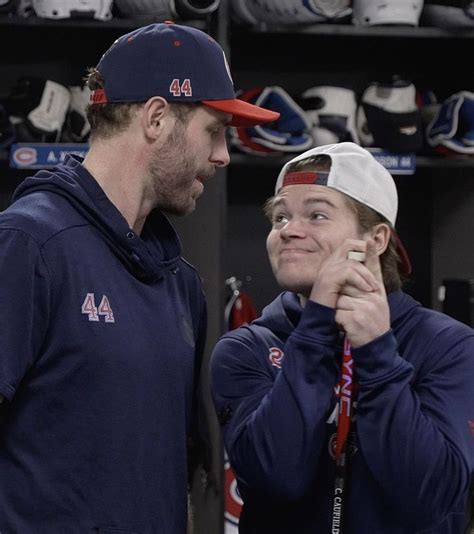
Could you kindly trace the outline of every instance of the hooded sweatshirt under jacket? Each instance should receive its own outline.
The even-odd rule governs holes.
[[[183,534],[186,530],[187,488],[187,440],[190,430],[194,379],[205,334],[205,306],[199,277],[193,268],[181,259],[181,245],[173,228],[164,215],[155,211],[147,218],[142,234],[138,237],[78,159],[68,158],[64,164],[26,179],[17,189],[12,205],[0,215],[0,392],[6,399],[0,409],[0,530],[1,534],[82,534],[89,533]]]
[[[334,445],[336,434],[337,398],[342,340],[335,323],[335,310],[308,300],[303,311],[295,293],[284,292],[265,309],[262,316],[251,324],[225,334],[215,348],[211,361],[211,386],[216,407],[223,428],[225,445],[244,503],[239,525],[240,534],[416,534],[463,534],[467,520],[468,494],[474,463],[474,333],[472,329],[447,316],[422,307],[409,296],[400,291],[389,295],[392,330],[353,351],[358,397],[348,449],[350,460],[342,530],[335,513],[335,528],[331,527],[335,478]]]

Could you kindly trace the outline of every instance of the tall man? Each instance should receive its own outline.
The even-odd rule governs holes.
[[[402,278],[410,272],[410,261],[394,230],[398,206],[397,191],[391,175],[366,150],[350,142],[312,148],[284,166],[278,178],[274,195],[265,206],[272,225],[266,244],[274,274],[283,291],[252,324],[227,333],[218,343],[211,358],[211,381],[214,400],[222,424],[226,448],[244,502],[239,527],[241,534],[349,534],[462,534],[468,522],[469,490],[474,464],[474,330],[449,317],[421,306],[402,290]],[[342,431],[352,413],[352,428]],[[344,338],[347,358],[341,364]]]
[[[191,212],[211,175],[229,162],[225,133],[227,124],[248,125],[274,120],[278,114],[236,100],[229,71],[222,48],[203,31],[168,23],[145,26],[117,39],[88,76],[93,98],[88,114],[91,125],[90,150],[84,160],[70,156],[62,165],[26,179],[15,192],[13,203],[0,217],[0,392],[4,399],[0,432],[0,531],[4,534],[45,534],[103,532],[182,534],[186,531],[188,441],[192,431],[195,387],[199,373],[206,326],[205,304],[198,274],[182,259],[180,241],[163,211],[181,215]]]

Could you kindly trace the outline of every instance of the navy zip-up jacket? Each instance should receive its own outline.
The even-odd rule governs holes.
[[[191,430],[193,386],[201,355],[205,333],[205,305],[200,280],[194,269],[181,258],[181,245],[173,228],[164,215],[157,211],[149,215],[141,236],[136,235],[78,159],[68,158],[65,164],[26,179],[16,191],[13,203],[0,216],[0,392],[6,399],[0,408],[0,533],[5,534],[82,534],[89,533],[184,534],[186,530],[187,490],[187,441]]]
[[[389,295],[392,329],[366,345],[353,349],[358,395],[350,446],[350,466],[344,515],[345,534],[463,534],[466,525],[469,489],[474,463],[474,330],[445,315],[425,308],[400,290]],[[241,534],[336,534],[339,530],[331,530],[332,504],[335,480],[334,443],[336,429],[337,397],[342,343],[335,321],[335,310],[309,301],[302,311],[295,293],[284,292],[266,308],[261,317],[251,324],[225,334],[216,346],[211,359],[211,384],[214,401],[223,426],[225,445],[244,503],[239,525]]]

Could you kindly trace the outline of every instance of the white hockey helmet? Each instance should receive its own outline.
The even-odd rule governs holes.
[[[34,13],[34,12],[32,4],[32,0],[17,0],[16,14],[21,17],[27,18],[35,14]]]
[[[474,0],[425,0],[422,16],[423,20],[426,24],[443,28],[470,28],[474,27]]]
[[[112,14],[111,10],[112,4],[112,0],[32,0],[32,6],[37,16],[41,18],[58,19],[81,17],[93,18],[100,20],[108,20],[112,18]]]
[[[352,12],[351,7],[351,0],[307,0],[306,4],[312,12],[328,19],[334,19],[341,18],[348,15]]]
[[[231,4],[231,13],[232,17],[236,23],[240,24],[251,25],[258,25],[259,21],[255,14],[250,5],[248,5],[246,0],[234,0]]]
[[[312,125],[311,131],[313,138],[314,146],[318,146],[330,143],[349,141],[359,143],[356,126],[356,120],[357,102],[355,92],[351,89],[335,86],[316,86],[306,89],[301,96],[301,105],[305,111]]]
[[[122,15],[129,18],[154,17],[159,21],[174,19],[177,15],[173,8],[174,6],[174,0],[115,0],[115,4]]]
[[[237,22],[247,23],[253,25],[260,23],[283,25],[301,23],[318,23],[326,21],[328,17],[319,10],[314,10],[303,0],[235,0],[232,4],[233,14]],[[343,3],[347,3],[346,0],[336,0],[338,4]]]
[[[259,17],[262,22],[268,22],[277,24],[314,23],[323,22],[326,18],[310,10],[303,0],[254,0],[255,8],[259,10]]]
[[[213,12],[218,8],[221,0],[116,0],[116,6],[123,15],[132,18],[152,16],[161,21],[168,19],[200,17]]]
[[[380,25],[403,25],[418,26],[419,20],[423,6],[423,0],[353,0],[353,24],[365,26]]]
[[[169,0],[175,4],[174,9],[182,18],[190,18],[204,16],[213,12],[219,8],[220,0]]]

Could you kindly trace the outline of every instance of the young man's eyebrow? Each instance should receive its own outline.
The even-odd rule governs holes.
[[[336,207],[334,203],[329,200],[325,198],[321,198],[311,197],[304,200],[303,203],[305,206],[309,205],[320,204],[324,204],[334,208],[335,207]],[[285,198],[281,197],[279,197],[274,200],[272,208],[274,208],[278,207],[282,205],[285,206],[286,202]]]
[[[334,208],[335,207],[336,207],[334,203],[331,201],[325,198],[309,198],[304,200],[303,204],[306,206],[306,205],[317,204],[324,204]]]

